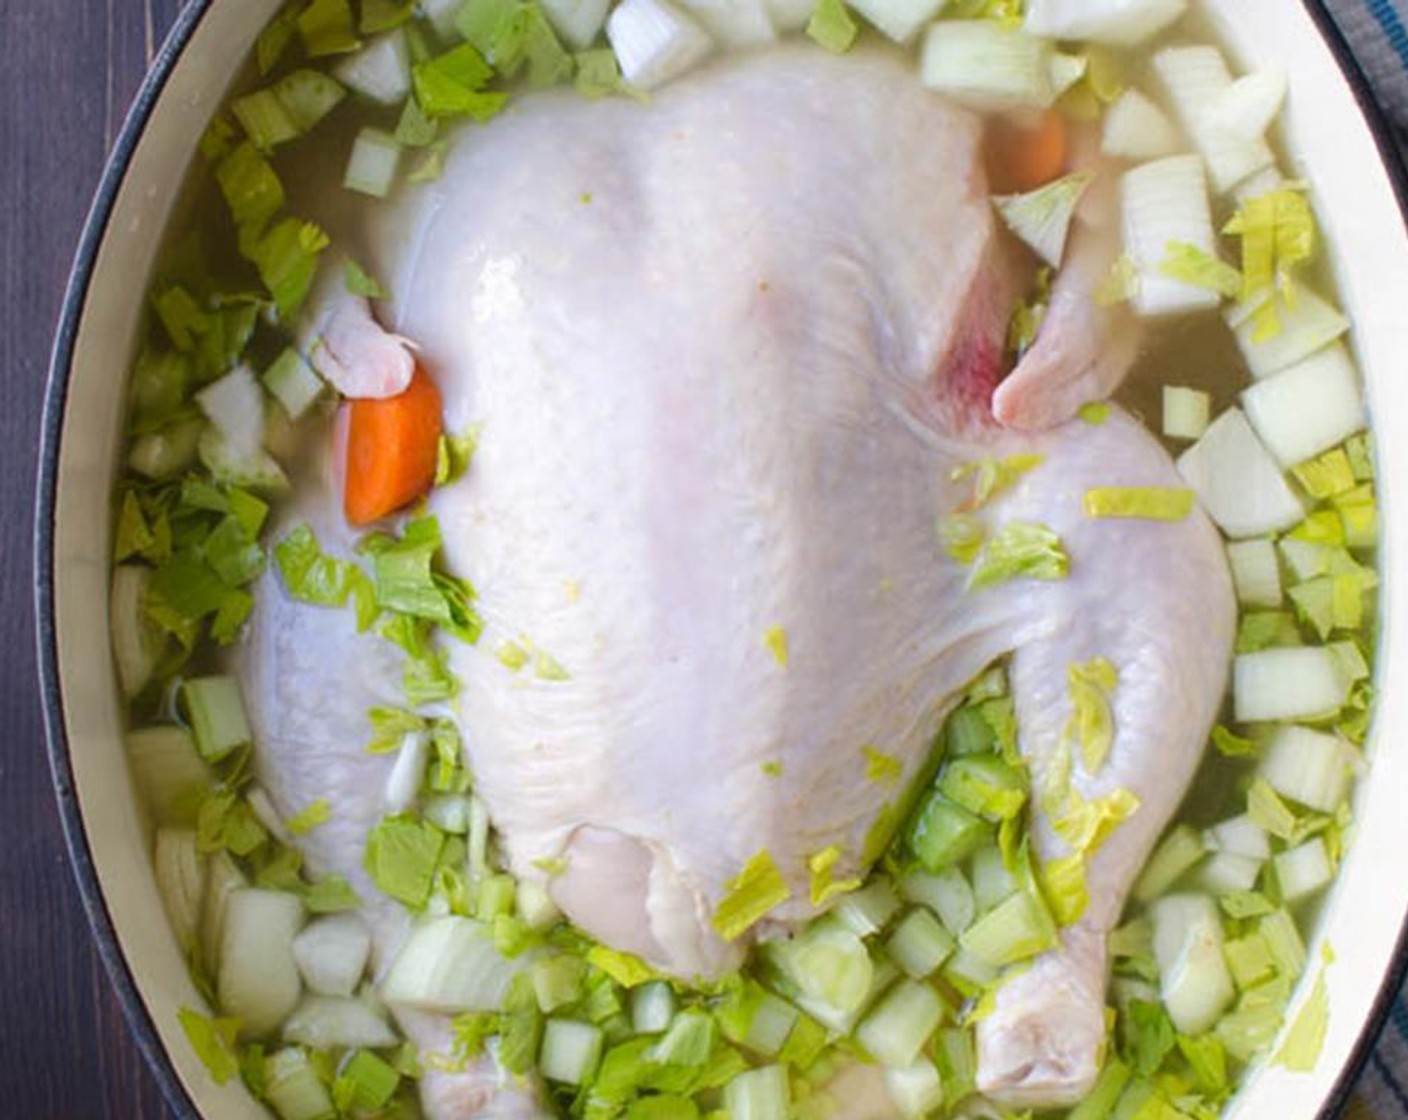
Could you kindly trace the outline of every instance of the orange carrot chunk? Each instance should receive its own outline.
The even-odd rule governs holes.
[[[1065,171],[1068,144],[1066,123],[1061,112],[1051,108],[1035,121],[1016,121],[1002,116],[988,120],[985,136],[985,159],[991,189],[998,194],[1026,193],[1059,177]]]
[[[389,515],[428,493],[436,474],[439,440],[443,430],[441,394],[432,379],[417,365],[410,385],[399,395],[384,399],[358,399],[350,402],[344,505],[347,521],[360,527]]]

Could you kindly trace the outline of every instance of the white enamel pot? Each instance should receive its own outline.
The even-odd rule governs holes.
[[[48,390],[38,502],[37,572],[40,655],[52,764],[73,862],[99,947],[132,1029],[177,1113],[223,1120],[267,1115],[236,1082],[217,1086],[193,1054],[177,1023],[178,1008],[200,1002],[163,913],[121,744],[121,704],[109,651],[107,608],[113,484],[119,460],[125,384],[158,245],[201,134],[278,0],[190,0],[141,91],[103,178],[78,252],[58,333]],[[1404,227],[1402,173],[1349,54],[1324,13],[1288,0],[1203,0],[1205,15],[1245,67],[1274,62],[1289,70],[1291,90],[1283,133],[1297,176],[1312,182],[1341,298],[1354,323],[1354,344],[1368,384],[1383,486],[1385,586],[1380,667],[1381,700],[1371,743],[1372,775],[1360,788],[1357,837],[1329,900],[1322,931],[1337,956],[1328,973],[1329,1033],[1316,1069],[1301,1075],[1273,1067],[1253,1072],[1228,1113],[1241,1120],[1306,1120],[1339,1112],[1369,1054],[1408,965],[1408,878],[1402,860],[1408,849],[1408,651],[1402,560],[1408,553],[1408,239]]]

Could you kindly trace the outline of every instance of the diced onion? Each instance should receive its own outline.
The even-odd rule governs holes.
[[[381,995],[388,1004],[420,1010],[451,1013],[498,1010],[519,965],[503,958],[496,949],[491,932],[483,924],[451,914],[423,921],[410,932],[381,983]]]
[[[897,43],[906,44],[911,42],[925,24],[929,23],[943,6],[947,0],[851,0],[850,6],[884,34]]]
[[[944,1102],[943,1085],[938,1072],[933,1063],[926,1058],[921,1057],[913,1065],[902,1068],[886,1068],[884,1075],[886,1088],[892,1102],[905,1118],[920,1118],[932,1115]]]
[[[358,134],[354,142],[344,176],[344,185],[347,189],[376,198],[386,198],[395,180],[399,165],[401,150],[394,136],[380,129],[365,126]]]
[[[1334,869],[1322,838],[1317,836],[1275,857],[1274,865],[1283,900],[1287,903],[1295,902],[1324,888],[1333,879]]]
[[[1152,903],[1150,911],[1154,926],[1154,949],[1161,976],[1161,993],[1166,1008],[1176,1028],[1185,1035],[1196,1036],[1209,1029],[1235,997],[1235,989],[1223,955],[1223,932],[1216,905],[1209,896],[1198,894],[1168,895]]]
[[[1263,608],[1275,608],[1280,606],[1283,600],[1279,563],[1275,546],[1267,539],[1262,538],[1228,543],[1228,557],[1239,602],[1245,606]]]
[[[1010,28],[988,20],[948,20],[932,23],[925,35],[921,59],[921,84],[975,108],[987,110],[1050,106],[1055,96],[1049,70],[1050,45],[1016,28]]]
[[[1211,402],[1209,394],[1199,390],[1177,386],[1164,386],[1162,394],[1163,434],[1170,439],[1195,440],[1201,438],[1209,426]]]
[[[1290,528],[1304,517],[1304,507],[1291,489],[1275,460],[1263,445],[1241,411],[1233,407],[1216,419],[1201,439],[1177,460],[1178,471],[1195,491],[1208,514],[1230,538],[1247,538]]]
[[[719,45],[731,51],[766,46],[777,41],[777,35],[763,0],[677,0],[680,6],[696,19]]]
[[[611,13],[606,24],[607,36],[616,54],[622,75],[630,85],[647,90],[656,88],[692,69],[714,48],[711,38],[693,19],[664,0],[623,0]]]
[[[600,1029],[588,1023],[552,1018],[545,1025],[538,1066],[539,1073],[547,1080],[572,1085],[581,1085],[589,1079],[600,1060],[605,1038]]]
[[[1259,766],[1259,773],[1277,793],[1317,811],[1332,814],[1347,795],[1352,774],[1352,751],[1348,744],[1336,735],[1293,725],[1279,727],[1268,744]]]
[[[1341,677],[1336,657],[1323,647],[1294,647],[1270,649],[1239,655],[1234,660],[1233,689],[1235,714],[1239,723],[1316,718],[1333,713],[1343,705],[1348,695],[1348,683]]]
[[[357,914],[345,913],[322,916],[309,923],[293,941],[293,957],[308,989],[319,996],[351,996],[361,981],[370,957],[370,933],[364,921]]]
[[[1080,40],[1122,47],[1137,46],[1180,18],[1187,9],[1188,0],[1028,0],[1025,27],[1032,34],[1060,40]]]
[[[610,5],[609,0],[540,0],[543,10],[554,29],[571,47],[579,51],[587,49],[597,38],[605,24]]]
[[[1343,344],[1335,343],[1309,356],[1292,367],[1255,383],[1242,394],[1242,406],[1258,435],[1283,466],[1288,467],[1301,463],[1332,447],[1364,428],[1367,422],[1363,398],[1352,359]]]
[[[1120,181],[1125,252],[1137,272],[1137,288],[1130,301],[1137,312],[1147,317],[1186,313],[1217,307],[1221,297],[1217,291],[1169,276],[1161,269],[1171,244],[1188,245],[1205,254],[1215,255],[1216,245],[1202,161],[1198,157],[1184,155],[1153,161],[1126,172]]]
[[[138,565],[120,565],[113,570],[109,604],[113,654],[123,694],[130,698],[141,692],[151,678],[165,641],[147,619],[145,601],[151,570]]]
[[[1179,150],[1180,140],[1177,128],[1155,103],[1136,89],[1128,89],[1106,111],[1103,127],[1102,152],[1108,156],[1142,162],[1172,156]]]
[[[303,905],[297,896],[283,892],[251,888],[232,891],[228,896],[222,934],[218,983],[219,1004],[226,1013],[241,1020],[243,1032],[256,1038],[273,1033],[300,1001],[301,982],[291,946],[303,922]]]
[[[1224,118],[1225,99],[1233,88],[1233,80],[1221,53],[1212,46],[1167,47],[1154,55],[1153,66],[1169,95],[1184,129],[1192,138],[1206,163],[1213,187],[1219,193],[1229,191],[1242,181],[1274,164],[1273,153],[1260,134],[1247,135],[1245,118],[1231,121]]]
[[[380,1015],[364,1001],[354,998],[313,994],[306,996],[284,1022],[281,1033],[286,1041],[308,1046],[315,1049],[352,1048],[376,1049],[396,1045],[399,1040],[397,1035]]]
[[[411,63],[409,49],[404,32],[398,28],[379,37],[360,51],[351,55],[337,66],[335,74],[342,83],[378,104],[391,106],[401,104],[411,92]]]

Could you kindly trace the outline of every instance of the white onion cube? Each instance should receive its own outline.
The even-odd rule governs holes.
[[[1335,656],[1324,647],[1290,647],[1270,649],[1239,655],[1234,660],[1233,687],[1236,720],[1243,723],[1323,717],[1338,710],[1347,698],[1349,686],[1339,671]]]
[[[1102,139],[1102,151],[1109,156],[1136,161],[1147,161],[1171,156],[1179,150],[1180,139],[1177,127],[1157,105],[1138,90],[1128,89],[1110,106],[1105,115]]]
[[[1245,606],[1263,608],[1277,608],[1283,600],[1278,557],[1275,547],[1267,538],[1228,543],[1227,552],[1238,600]]]
[[[1151,162],[1128,171],[1120,181],[1125,252],[1137,270],[1138,286],[1131,302],[1137,312],[1146,317],[1214,309],[1222,300],[1218,292],[1165,275],[1161,269],[1172,243],[1188,244],[1208,254],[1217,254],[1202,159],[1185,154]]]
[[[1289,724],[1279,729],[1268,745],[1259,765],[1259,773],[1277,793],[1317,811],[1328,813],[1335,811],[1348,792],[1352,775],[1353,752],[1349,745],[1336,735]]]
[[[1150,38],[1182,16],[1188,7],[1188,0],[1028,0],[1025,27],[1030,33],[1056,39],[1081,40],[1116,46],[1134,46]]]
[[[906,44],[916,36],[921,27],[931,21],[944,5],[945,0],[850,0],[849,6],[866,18],[871,24],[895,42]]]
[[[1304,509],[1269,452],[1265,449],[1240,410],[1232,408],[1215,420],[1203,437],[1177,460],[1178,471],[1196,492],[1205,510],[1225,533],[1233,539],[1258,536],[1291,527],[1304,517]]]
[[[540,0],[542,8],[553,28],[564,41],[576,50],[586,49],[596,40],[606,22],[609,0]]]
[[[712,40],[696,21],[665,0],[623,0],[609,16],[606,26],[607,36],[615,52],[622,75],[629,84],[640,89],[654,89],[690,70],[709,54],[713,47]]]
[[[772,23],[764,0],[678,0],[679,4],[700,23],[718,44],[727,49],[735,50],[769,45],[777,41],[777,33]]]
[[[1153,67],[1168,93],[1180,122],[1206,162],[1213,188],[1219,193],[1228,192],[1239,183],[1274,164],[1274,155],[1262,137],[1248,137],[1243,130],[1244,122],[1228,119],[1226,99],[1234,84],[1231,74],[1220,52],[1211,46],[1171,47],[1160,51],[1153,57]]]
[[[1283,466],[1289,467],[1312,458],[1366,427],[1367,421],[1363,398],[1353,361],[1344,345],[1337,343],[1311,355],[1289,369],[1254,384],[1242,394],[1242,406],[1258,435]]]

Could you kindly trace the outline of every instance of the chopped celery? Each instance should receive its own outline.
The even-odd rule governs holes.
[[[1294,920],[1288,911],[1282,908],[1263,916],[1260,920],[1258,930],[1275,960],[1278,973],[1282,976],[1292,978],[1300,975],[1306,964],[1306,948]]]
[[[400,1084],[402,1075],[396,1068],[367,1050],[358,1050],[346,1061],[333,1086],[334,1101],[344,1114],[374,1113],[385,1108],[390,1102]]]
[[[1107,758],[1114,736],[1114,723],[1110,697],[1119,681],[1118,670],[1104,657],[1096,657],[1085,663],[1075,662],[1067,666],[1068,689],[1072,705],[1072,714],[1066,725],[1064,737],[1079,744],[1085,769],[1092,775],[1098,773]],[[1092,492],[1087,491],[1087,503]]]
[[[1265,861],[1246,856],[1217,850],[1204,862],[1198,871],[1197,882],[1204,889],[1217,896],[1253,889]]]
[[[365,127],[356,136],[342,182],[347,189],[378,198],[385,198],[392,188],[399,166],[401,150],[394,136],[377,128]]]
[[[790,1120],[792,1104],[789,1080],[786,1067],[774,1064],[740,1073],[727,1084],[724,1090],[724,1105],[729,1120]]]
[[[200,925],[199,958],[205,974],[218,977],[224,924],[228,901],[232,892],[249,886],[249,882],[228,851],[222,850],[212,853],[207,864],[207,881]]]
[[[805,29],[808,36],[825,49],[837,54],[844,53],[852,46],[859,31],[859,26],[851,17],[842,0],[817,0]]]
[[[926,906],[938,916],[950,934],[957,936],[971,925],[976,913],[976,905],[973,890],[960,869],[949,867],[935,874],[915,870],[906,873],[899,883],[900,892],[907,900]]]
[[[647,1053],[649,1060],[659,1065],[694,1067],[704,1066],[714,1048],[718,1031],[714,1018],[703,1010],[691,1009],[677,1014],[662,1037]]]
[[[879,875],[863,888],[844,895],[832,911],[836,919],[860,937],[867,937],[882,931],[902,905],[890,880]]]
[[[752,1052],[771,1058],[780,1055],[801,1017],[796,1008],[771,992],[750,980],[743,980],[718,1009],[719,1025],[725,1036]]]
[[[1018,890],[975,922],[960,938],[962,948],[993,967],[999,968],[1035,956],[1058,943],[1055,923],[1043,903],[1034,891]]]
[[[925,869],[931,872],[939,872],[957,863],[971,854],[992,836],[991,827],[980,818],[951,802],[939,792],[935,791],[927,795],[914,816],[909,829],[908,842],[910,849]]]
[[[1107,1061],[1090,1093],[1068,1114],[1067,1120],[1107,1120],[1129,1083],[1132,1071],[1117,1058],[1112,1056]]]
[[[283,407],[291,420],[299,420],[323,394],[326,385],[296,349],[291,347],[285,349],[265,373],[262,378],[265,388]]]
[[[196,746],[202,758],[209,762],[217,762],[252,741],[238,682],[232,676],[214,676],[184,681],[181,691],[182,702],[189,717]]]
[[[1292,469],[1296,479],[1311,497],[1321,500],[1337,497],[1354,489],[1356,480],[1349,457],[1342,447],[1336,447],[1315,459],[1304,462]]]
[[[281,1120],[332,1120],[337,1114],[334,1104],[308,1053],[299,1047],[286,1047],[269,1056],[264,1065],[264,1096]]]
[[[858,1011],[871,992],[876,970],[864,943],[855,933],[836,923],[822,921],[805,928],[789,940],[772,943],[773,958],[782,971],[803,995],[845,1015]]]
[[[992,844],[979,849],[973,856],[971,868],[974,898],[977,913],[981,915],[1003,901],[1017,889],[1017,881],[1007,864],[999,845]]]
[[[446,836],[433,826],[404,816],[383,818],[368,834],[364,854],[363,865],[374,883],[385,893],[413,909],[424,909],[432,887],[434,874],[446,842]]]
[[[1265,941],[1258,932],[1253,932],[1242,937],[1229,939],[1224,942],[1224,953],[1229,969],[1238,989],[1243,991],[1253,988],[1274,976],[1276,972],[1275,962]]]
[[[863,1019],[856,1031],[856,1039],[865,1050],[887,1066],[903,1068],[913,1065],[925,1045],[943,1021],[946,1010],[944,1003],[931,987],[911,980],[901,980]]]
[[[1326,1038],[1329,1014],[1329,996],[1326,978],[1328,967],[1334,962],[1334,955],[1327,942],[1322,949],[1322,962],[1310,992],[1297,1011],[1281,1045],[1272,1059],[1272,1064],[1283,1066],[1293,1072],[1310,1073],[1317,1063]]]
[[[1271,857],[1271,848],[1266,832],[1245,813],[1215,825],[1204,834],[1207,845],[1218,852],[1239,855],[1263,862]]]
[[[938,789],[951,802],[961,808],[992,821],[1005,820],[1016,816],[1026,803],[1028,782],[1025,775],[996,756],[991,754],[967,756],[955,759],[946,766],[938,782]]]
[[[668,982],[656,980],[636,987],[631,991],[631,1015],[633,1028],[637,1034],[652,1034],[664,1032],[675,1015],[676,1003],[673,991]]]
[[[130,698],[139,694],[150,682],[167,640],[150,621],[147,614],[147,600],[151,579],[151,569],[136,565],[121,565],[114,569],[110,593],[110,612],[113,654],[123,695]]]
[[[884,1072],[885,1085],[890,1099],[904,1118],[921,1118],[929,1116],[944,1103],[944,1093],[939,1071],[928,1059],[920,1057],[914,1064],[903,1068],[888,1068]]]
[[[255,148],[262,153],[269,152],[278,145],[296,138],[302,131],[274,89],[263,89],[238,99],[232,103],[231,110]]]
[[[813,906],[821,906],[837,895],[856,889],[862,884],[859,878],[836,880],[834,876],[835,868],[842,858],[840,846],[832,845],[808,857],[809,879],[809,897]],[[779,776],[765,768],[764,772],[774,776]]]
[[[178,1013],[178,1019],[194,1052],[204,1065],[216,1084],[222,1085],[239,1074],[239,1061],[235,1051],[235,1043],[239,1025],[236,1020],[225,1018],[210,1018],[184,1006]]]
[[[1133,889],[1133,898],[1146,903],[1163,894],[1187,872],[1204,858],[1206,850],[1202,837],[1197,830],[1186,824],[1180,824],[1170,831],[1147,861],[1142,872]]]
[[[721,937],[729,941],[736,940],[766,915],[791,897],[791,891],[770,853],[765,849],[755,854],[745,865],[738,876],[728,884],[728,892],[715,909],[712,924]]]
[[[1069,572],[1069,558],[1059,537],[1047,526],[1037,523],[1014,521],[1006,524],[984,544],[975,561],[968,585],[970,590],[984,589],[1019,578],[1053,581],[1065,579]]]
[[[886,952],[907,975],[915,979],[923,979],[937,970],[953,951],[956,944],[954,938],[927,909],[913,909],[897,925],[885,945]]]
[[[278,82],[272,89],[300,134],[310,131],[343,100],[347,92],[340,83],[321,71],[304,68],[293,71]]]

